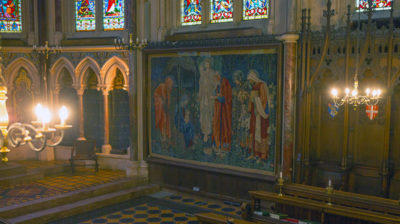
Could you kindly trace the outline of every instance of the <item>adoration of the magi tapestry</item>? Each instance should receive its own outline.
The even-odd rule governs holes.
[[[256,169],[264,171],[273,171],[275,158],[277,94],[277,55],[274,51],[262,50],[257,53],[246,52],[234,54],[185,54],[165,56],[151,56],[149,68],[151,75],[151,124],[150,145],[152,155],[160,155],[164,157],[243,168]]]

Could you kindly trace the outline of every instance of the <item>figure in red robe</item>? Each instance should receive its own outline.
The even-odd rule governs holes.
[[[115,8],[115,2],[116,4],[115,0],[109,0],[108,2],[108,6],[106,11],[107,13],[114,12]]]
[[[217,150],[217,154],[221,154],[221,153],[229,151],[231,146],[232,132],[232,89],[228,79],[221,77],[218,72],[215,76],[218,83],[216,90],[216,94],[214,103],[213,124],[213,131],[212,138],[218,151]]]
[[[154,99],[155,117],[155,127],[160,131],[162,140],[165,141],[171,138],[170,121],[169,113],[170,95],[173,85],[173,80],[169,77],[167,77],[164,83],[159,84],[158,86],[154,91],[154,96],[153,94]]]
[[[268,132],[269,126],[269,118],[268,95],[268,88],[265,82],[260,79],[257,70],[250,70],[247,78],[252,86],[252,90],[250,95],[249,108],[249,112],[251,113],[250,122],[250,139],[249,150],[250,156],[248,159],[258,158],[257,162],[261,162],[261,160],[265,160],[268,158],[269,150],[269,136]]]

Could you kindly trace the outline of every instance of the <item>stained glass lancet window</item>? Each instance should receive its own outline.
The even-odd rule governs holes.
[[[202,13],[201,0],[181,0],[182,20],[182,25],[192,25],[201,24],[202,18]]]
[[[244,0],[243,5],[243,19],[246,20],[261,19],[268,18],[269,2],[269,0]]]
[[[211,23],[229,22],[233,21],[233,0],[210,0],[211,10],[210,16],[211,18]]]
[[[1,7],[0,14],[0,32],[21,32],[22,30],[21,13],[21,0],[2,0],[0,6]]]
[[[372,0],[372,8],[379,10],[390,9],[390,8],[392,4],[393,0]],[[362,11],[368,9],[368,0],[356,0],[356,5],[357,9],[361,10]]]
[[[96,26],[95,21],[95,0],[76,0],[75,4],[76,18],[76,31],[94,31]]]
[[[125,25],[125,1],[123,0],[103,0],[103,22],[104,30],[106,31],[119,30],[123,30]]]

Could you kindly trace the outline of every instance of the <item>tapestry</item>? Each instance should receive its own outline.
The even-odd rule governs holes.
[[[201,53],[151,56],[149,65],[150,75],[151,94],[150,145],[152,154],[185,160],[267,171],[273,171],[275,158],[277,102],[277,70],[278,58],[275,50],[261,50],[256,52],[238,52],[234,54],[218,53]]]

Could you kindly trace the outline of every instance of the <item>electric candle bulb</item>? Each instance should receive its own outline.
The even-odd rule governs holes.
[[[333,89],[332,88],[331,93],[335,98],[338,94],[338,91],[336,89]]]
[[[379,88],[377,91],[377,96],[379,97],[381,93],[381,90]]]
[[[368,87],[366,90],[366,95],[368,96],[370,93],[370,89]]]
[[[65,121],[68,117],[69,113],[68,115],[68,111],[66,107],[64,106],[62,106],[59,111],[59,115],[61,123],[61,125],[65,125]]]
[[[51,115],[52,117],[50,110],[47,108],[42,108],[42,117],[41,115],[42,120],[41,118],[42,123],[46,124],[50,122],[52,118]]]
[[[350,91],[349,88],[346,88],[345,91],[346,95],[349,95]]]
[[[352,92],[352,96],[354,97],[358,95],[356,94],[358,94],[356,90],[354,90]]]
[[[372,91],[372,96],[375,97],[377,93],[377,91],[375,90]]]
[[[38,121],[39,121],[43,120],[41,118],[42,114],[42,110],[43,108],[41,104],[39,102],[35,108],[35,113]]]

